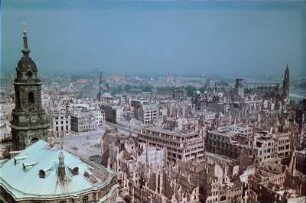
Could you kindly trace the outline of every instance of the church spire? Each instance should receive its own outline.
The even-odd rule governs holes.
[[[283,84],[282,91],[283,89],[283,96],[286,97],[289,95],[289,65],[287,64],[284,75]]]
[[[30,52],[29,48],[28,47],[27,32],[25,29],[23,32],[23,45],[22,54],[23,52],[24,56],[28,56]]]
[[[102,82],[103,84],[102,78],[103,76],[101,71],[100,71],[99,86],[98,101],[101,102],[102,92]]]

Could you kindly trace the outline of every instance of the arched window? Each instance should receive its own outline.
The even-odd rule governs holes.
[[[31,139],[31,143],[34,143],[38,141],[40,139],[36,137],[34,137]]]
[[[33,75],[34,74],[30,71],[29,72],[28,70],[27,75],[30,79]]]
[[[93,193],[93,201],[96,201],[96,193]]]
[[[17,108],[18,107],[20,107],[20,92],[18,88],[16,91],[16,98],[15,99]]]
[[[34,93],[32,91],[28,93],[28,102],[30,103],[34,103]]]

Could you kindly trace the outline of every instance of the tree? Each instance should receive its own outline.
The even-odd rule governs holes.
[[[141,86],[141,90],[144,92],[151,92],[153,88],[153,86],[147,85],[143,86]]]
[[[197,89],[195,87],[191,86],[187,86],[186,88],[187,94],[188,97],[192,97],[194,93]]]
[[[123,89],[124,89],[125,92],[129,92],[132,88],[133,87],[129,84],[126,84]]]

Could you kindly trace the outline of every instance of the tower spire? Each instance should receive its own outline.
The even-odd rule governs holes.
[[[31,52],[30,51],[28,47],[27,33],[26,29],[24,29],[23,34],[23,47],[22,52],[25,56],[29,56],[27,55]]]
[[[288,62],[287,64],[284,75],[283,84],[282,91],[283,89],[283,96],[286,97],[289,95],[289,67]]]
[[[102,84],[103,80],[102,82],[103,75],[101,74],[104,74],[100,71],[99,86],[99,90],[98,101],[101,102],[102,90]]]

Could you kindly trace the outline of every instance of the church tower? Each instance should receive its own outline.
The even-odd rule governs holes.
[[[283,82],[283,86],[282,88],[283,92],[283,96],[286,97],[289,95],[289,68],[287,63],[287,66],[285,70]]]
[[[30,51],[28,47],[27,36],[26,30],[23,33],[23,46],[22,53],[23,55],[19,61],[16,68],[17,76],[14,81],[15,97],[15,107],[12,112],[13,119],[11,123],[12,134],[13,150],[20,150],[26,148],[26,146],[40,139],[47,140],[48,131],[49,125],[44,109],[42,109],[41,96],[41,82],[37,75],[37,68],[35,63],[29,55]]]
[[[103,83],[102,85],[103,81],[102,76],[102,72],[100,72],[99,85],[99,89],[98,98],[97,98],[99,102],[101,102],[102,92],[102,87]]]

